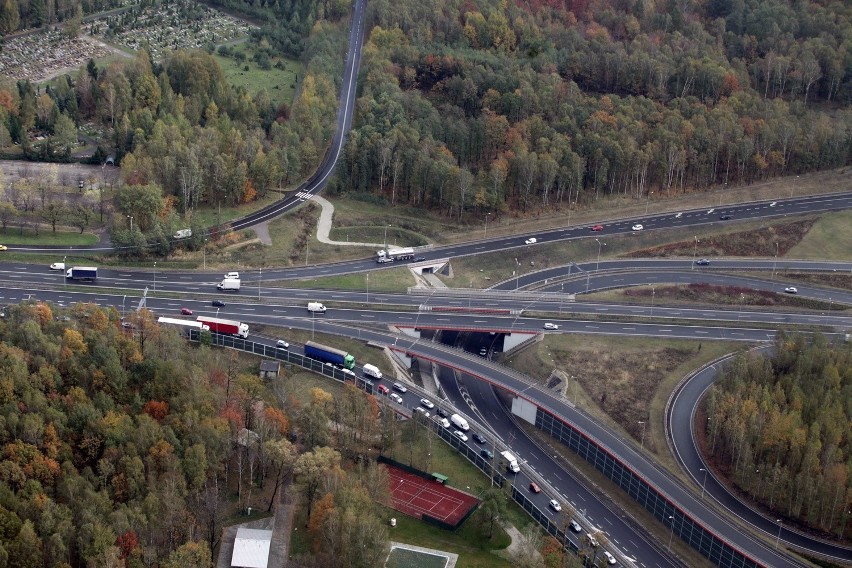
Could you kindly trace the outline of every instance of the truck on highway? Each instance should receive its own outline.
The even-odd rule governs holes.
[[[326,313],[326,307],[322,303],[318,302],[310,302],[306,305],[309,312],[320,313]]]
[[[355,366],[355,357],[344,351],[317,343],[311,341],[307,341],[304,346],[304,352],[307,357],[339,366],[345,369],[353,370]]]
[[[210,327],[198,321],[187,320],[178,318],[160,317],[158,319],[158,323],[162,325],[175,326],[187,331],[195,329],[201,331],[209,331]]]
[[[508,451],[504,451],[499,454],[505,459],[506,463],[507,470],[517,474],[520,470],[517,459],[515,456]]]
[[[237,279],[230,278],[226,278],[221,281],[217,286],[217,290],[239,292],[241,285],[241,280]]]
[[[235,335],[245,338],[247,338],[249,332],[249,328],[247,324],[236,321],[216,318],[205,316],[198,316],[196,321],[209,327],[210,331],[220,333]]]
[[[460,430],[465,431],[469,431],[469,426],[468,422],[464,418],[457,414],[450,415],[450,421]]]
[[[66,274],[66,279],[79,280],[88,280],[92,281],[96,280],[98,271],[97,267],[72,267],[67,269]]]
[[[409,260],[414,259],[415,252],[413,248],[388,248],[377,251],[376,261],[379,263],[391,262],[395,260]]]

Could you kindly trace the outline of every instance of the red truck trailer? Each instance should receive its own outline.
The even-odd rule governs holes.
[[[197,321],[209,327],[211,332],[225,333],[247,338],[249,332],[249,328],[247,324],[236,321],[203,316],[198,316]]]

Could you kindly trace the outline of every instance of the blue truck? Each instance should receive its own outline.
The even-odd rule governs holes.
[[[67,269],[66,274],[66,279],[77,280],[89,280],[93,281],[97,279],[97,267],[72,267]]]
[[[335,348],[316,343],[311,341],[307,341],[304,346],[304,352],[307,357],[339,366],[346,369],[352,370],[355,366],[355,357],[343,351]]]

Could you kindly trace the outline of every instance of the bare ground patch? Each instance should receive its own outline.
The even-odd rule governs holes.
[[[778,255],[783,256],[803,239],[818,220],[815,218],[787,223],[780,223],[756,229],[725,234],[705,236],[696,245],[695,241],[682,241],[638,250],[628,253],[627,257],[650,257],[695,256],[703,257],[720,256],[759,256],[770,257],[776,255],[776,242]]]

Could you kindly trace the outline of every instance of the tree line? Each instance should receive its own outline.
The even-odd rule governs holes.
[[[375,0],[369,4],[370,31],[362,60],[363,89],[356,119],[333,192],[372,192],[392,203],[436,208],[460,220],[489,211],[571,207],[609,195],[659,197],[721,185],[749,183],[776,176],[845,165],[852,159],[852,113],[848,107],[852,87],[849,10],[837,4],[797,3],[794,8],[773,0],[731,2],[656,4],[573,1],[563,10],[561,3],[425,2]]]
[[[852,501],[852,443],[850,427],[852,423],[852,350],[847,344],[833,344],[819,334],[812,339],[779,333],[772,356],[741,355],[723,369],[719,380],[711,390],[706,402],[708,422],[706,443],[715,461],[743,491],[772,511],[839,538],[849,538]]]

